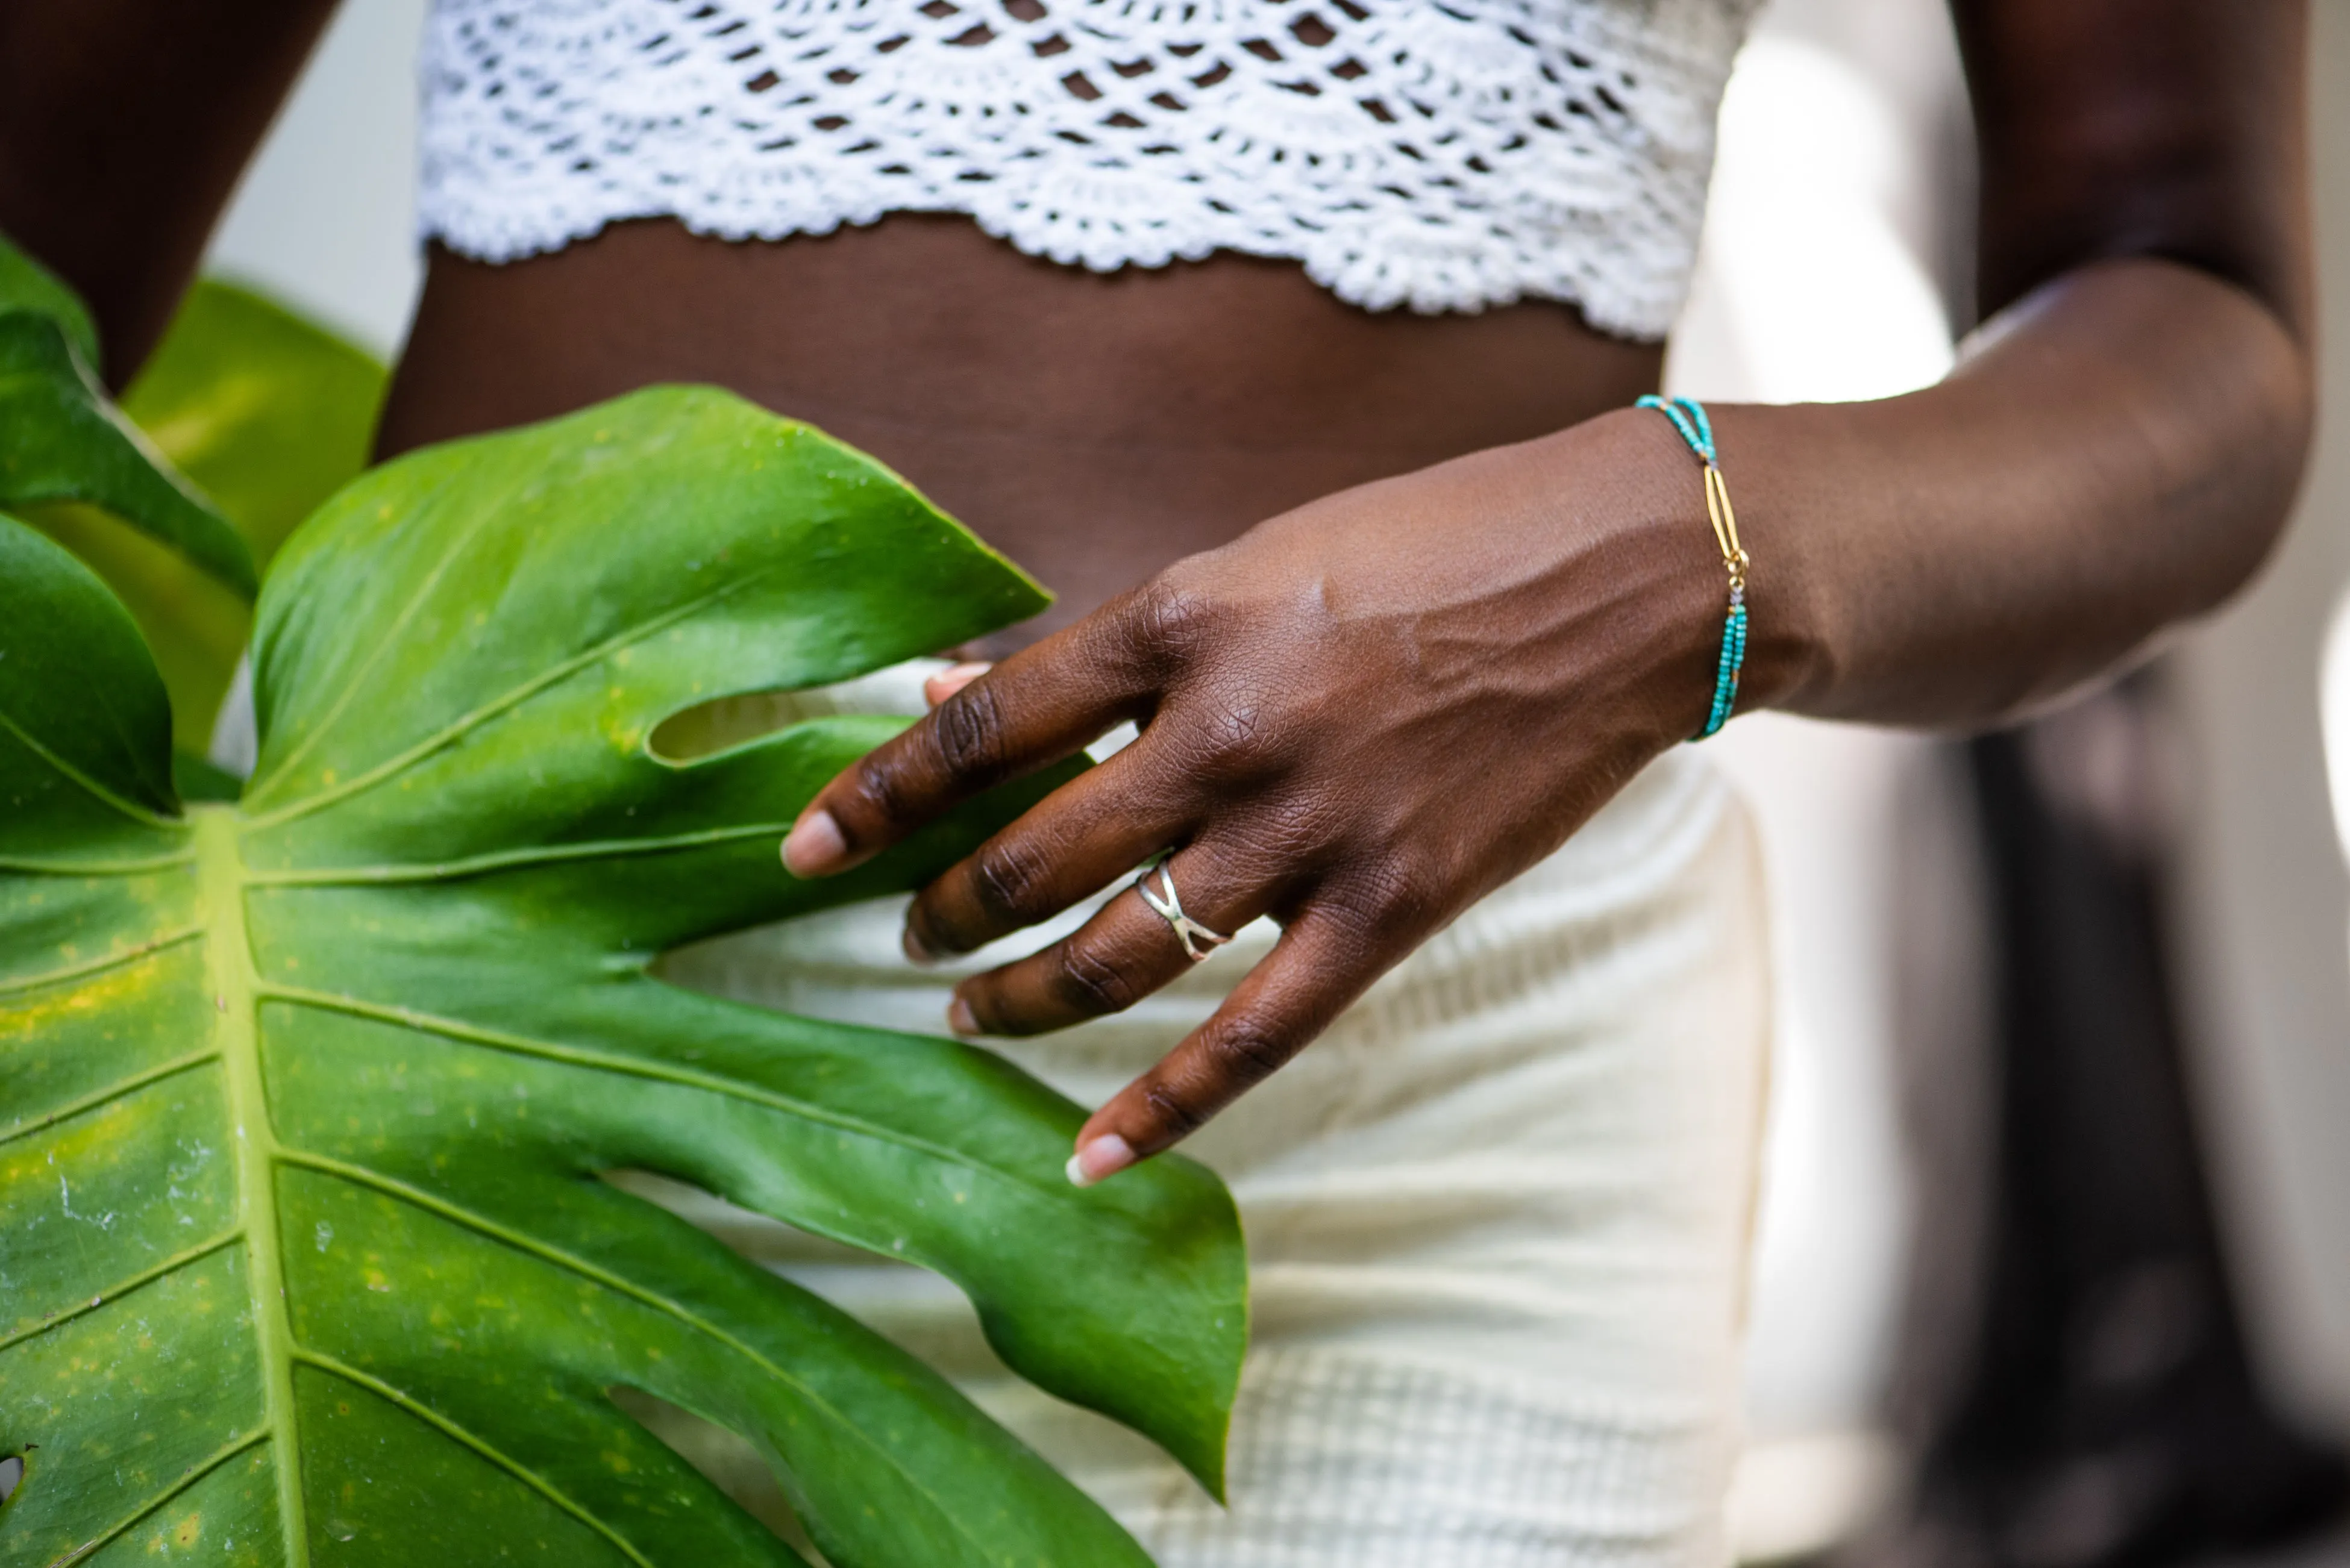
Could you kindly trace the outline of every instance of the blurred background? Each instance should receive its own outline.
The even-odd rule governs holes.
[[[1747,1561],[2074,1565],[2251,1558],[2350,1564],[2338,1449],[2350,1436],[2350,621],[2336,613],[2350,576],[2350,347],[2336,334],[2325,359],[2318,449],[2295,524],[2257,587],[2119,685],[2012,734],[1961,743],[1761,716],[1738,720],[1711,748],[1759,809],[1774,886],[1781,1029],[1752,1317],[1748,1449],[1732,1494],[1736,1544]],[[1936,379],[1970,324],[1971,138],[1952,39],[1939,0],[1771,0],[1731,82],[1700,274],[1669,364],[1670,389],[1719,400],[1835,400],[1890,395]],[[216,234],[208,267],[300,306],[388,358],[401,342],[421,277],[412,229],[414,57],[426,0],[348,0]],[[2350,313],[2350,5],[2317,0],[2313,142],[2325,318]]]

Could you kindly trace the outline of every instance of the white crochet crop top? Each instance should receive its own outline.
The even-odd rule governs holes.
[[[1357,306],[1465,312],[1529,297],[1574,302],[1596,327],[1632,337],[1661,337],[1677,314],[1695,256],[1721,92],[1754,0],[435,0],[424,55],[421,225],[425,234],[478,259],[503,260],[557,248],[621,218],[662,215],[733,240],[822,234],[895,211],[961,212],[1025,252],[1100,270],[1201,258],[1217,248],[1301,261],[1311,277]]]

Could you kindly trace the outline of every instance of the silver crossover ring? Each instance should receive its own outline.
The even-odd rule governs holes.
[[[1184,914],[1167,859],[1163,857],[1145,868],[1134,886],[1144,901],[1167,922],[1180,940],[1187,956],[1195,962],[1205,960],[1214,949],[1229,942],[1232,938],[1210,929]],[[1151,888],[1149,878],[1156,873],[1164,887],[1163,897]]]

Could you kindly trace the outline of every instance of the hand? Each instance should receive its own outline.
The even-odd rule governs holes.
[[[1463,909],[1555,848],[1658,752],[1696,732],[1706,711],[1727,588],[1703,513],[1699,469],[1661,417],[1630,412],[1340,493],[1263,523],[1228,546],[1186,559],[1087,618],[993,667],[962,666],[933,680],[931,713],[832,781],[800,815],[783,848],[795,875],[826,876],[857,865],[971,794],[1074,753],[1124,720],[1142,727],[1139,741],[1052,794],[917,895],[907,916],[906,948],[917,959],[967,952],[1057,913],[1166,851],[1185,913],[1222,933],[1269,915],[1283,936],[1208,1021],[1095,1114],[1079,1134],[1071,1179],[1090,1183],[1173,1145],[1301,1050],[1369,984]],[[1063,942],[959,984],[948,1017],[958,1034],[1032,1035],[1127,1008],[1191,963],[1170,923],[1128,888]]]

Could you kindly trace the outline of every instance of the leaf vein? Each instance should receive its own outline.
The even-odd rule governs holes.
[[[247,879],[254,886],[320,886],[376,885],[450,880],[530,865],[653,854],[771,836],[779,837],[790,824],[779,821],[638,839],[598,840],[491,853],[444,862],[382,865],[254,873]]]
[[[809,1102],[712,1074],[513,1034],[407,1009],[262,981],[255,986],[256,996],[404,1026],[452,1040],[581,1067],[668,1083],[763,1106],[802,1119],[888,1143],[995,1179],[1035,1189],[1038,1184],[1015,1172],[978,1160],[966,1152],[859,1117],[833,1111]]]
[[[127,966],[202,935],[203,927],[193,924],[165,933],[134,948],[47,971],[0,980],[0,997],[97,975],[116,968]]]
[[[650,1560],[629,1541],[543,1477],[454,1421],[394,1386],[369,1374],[320,1353],[296,1346],[289,1350],[291,1359],[355,1384],[460,1443],[537,1491],[576,1519],[608,1540],[641,1568],[656,1568]]]
[[[108,861],[66,861],[27,857],[0,857],[0,871],[30,875],[88,877],[131,875],[189,865],[195,857],[192,848],[171,855]]]
[[[637,1301],[718,1342],[798,1392],[810,1406],[830,1417],[844,1433],[903,1478],[919,1496],[930,1495],[921,1480],[889,1449],[813,1387],[753,1345],[669,1298],[577,1256],[517,1232],[476,1211],[375,1172],[326,1157],[281,1148],[277,1156],[282,1162],[320,1171],[400,1199]],[[985,1550],[949,1509],[933,1501],[941,1520],[957,1533]]]
[[[338,784],[249,819],[249,827],[261,830],[307,815],[375,786],[600,659],[639,642],[773,574],[772,569],[743,575],[554,664],[541,673],[464,713],[411,746]],[[278,769],[278,777],[294,763],[291,758]]]
[[[46,1568],[66,1568],[88,1557],[237,1455],[273,1437],[270,1428],[265,1427],[234,1439],[188,1470],[185,1474],[99,1535],[53,1560]]]
[[[141,826],[172,828],[182,825],[175,819],[145,809],[110,791],[38,741],[4,711],[0,711],[0,729],[5,729],[48,765],[98,801]]]
[[[26,1137],[128,1096],[161,1080],[218,1058],[221,1053],[215,1048],[184,1054],[136,1073],[0,1132],[0,1146]]]
[[[436,561],[370,650],[316,727],[297,742],[277,768],[276,777],[290,777],[291,771],[331,729],[359,694],[360,684],[381,659],[404,640],[400,635],[463,553],[502,510],[494,506],[484,506],[471,524],[461,531],[440,559]],[[267,781],[256,794],[267,791]]]
[[[182,1251],[91,1295],[88,1302],[77,1301],[72,1307],[44,1318],[39,1323],[0,1339],[0,1353],[41,1335],[240,1241],[245,1233],[241,1225],[219,1236]]]

